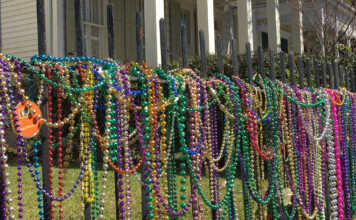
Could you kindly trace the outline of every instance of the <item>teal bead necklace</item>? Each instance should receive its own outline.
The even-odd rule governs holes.
[[[40,173],[39,166],[40,168],[39,161],[39,151],[38,147],[41,145],[41,141],[39,140],[34,140],[33,144],[32,145],[32,149],[34,164],[35,172],[34,172],[37,176],[41,174]],[[38,212],[40,220],[44,220],[43,198],[43,194],[41,190],[37,190],[38,211]]]

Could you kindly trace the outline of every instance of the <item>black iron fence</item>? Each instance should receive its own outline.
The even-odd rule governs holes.
[[[253,75],[256,72],[269,77],[274,81],[277,75],[280,80],[301,87],[325,87],[332,88],[345,87],[352,91],[356,91],[356,87],[355,83],[356,79],[355,68],[345,67],[341,66],[335,61],[328,62],[327,60],[307,58],[283,53],[277,54],[273,51],[269,51],[268,56],[263,53],[262,47],[258,47],[256,55],[258,65],[254,65],[251,51],[250,44],[246,44],[246,52],[245,56],[246,64],[246,71],[241,71],[239,60],[237,53],[237,44],[235,39],[232,39],[232,53],[230,57],[233,73],[238,75],[242,74],[252,81]],[[44,0],[37,0],[38,45],[38,50],[39,54],[46,54],[46,36],[44,6]],[[41,129],[42,141],[42,158],[43,183],[44,189],[49,190],[48,137],[48,128],[43,125]],[[75,0],[76,51],[78,56],[83,56],[83,46],[80,9],[80,0]],[[136,17],[137,63],[144,63],[143,38],[142,13],[138,12]],[[113,28],[113,12],[112,7],[110,4],[107,9],[107,14],[109,55],[112,59],[114,55],[115,38]],[[207,77],[208,73],[208,64],[205,46],[204,31],[199,31],[200,53],[200,72],[202,77]],[[166,24],[163,18],[160,23],[161,52],[162,68],[168,72],[167,54]],[[181,32],[182,67],[188,67],[187,29],[182,21]],[[222,54],[222,41],[220,37],[217,37],[217,68],[220,73],[224,73],[224,58]],[[44,215],[45,219],[50,219],[51,200],[44,195]],[[147,219],[145,206],[146,202],[146,194],[142,193],[142,207],[143,219]],[[42,106],[42,113],[45,118],[47,117],[47,99],[45,94]],[[84,212],[85,219],[91,219],[90,212],[90,204],[86,204]],[[118,201],[118,193],[116,193],[116,219],[119,219],[120,213]],[[117,191],[118,178],[115,174],[115,186]],[[265,62],[269,63],[268,68],[265,68]],[[215,210],[212,215],[215,216]],[[275,61],[278,57],[278,62]]]

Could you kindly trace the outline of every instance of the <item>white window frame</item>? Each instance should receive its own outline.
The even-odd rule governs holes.
[[[82,23],[83,36],[84,44],[83,43],[84,49],[84,54],[87,56],[94,56],[98,58],[108,58],[107,25],[107,10],[108,0],[96,0],[101,2],[102,6],[101,10],[101,18],[99,22],[94,22],[92,18],[85,18],[85,16],[89,14],[90,17],[94,12],[92,7],[91,9],[89,2],[93,0],[82,0]],[[98,41],[98,46],[99,50],[98,54],[94,54],[92,50],[92,45],[93,41]],[[99,36],[94,36],[91,34],[93,28],[99,28]]]

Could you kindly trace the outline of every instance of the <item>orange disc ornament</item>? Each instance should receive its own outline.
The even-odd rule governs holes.
[[[16,106],[15,113],[17,113],[17,115],[16,119],[18,119],[17,123],[13,120],[12,123],[13,128],[14,128],[16,133],[20,134],[25,138],[31,138],[35,136],[39,133],[40,128],[43,121],[41,112],[38,106],[38,105],[31,101],[26,100],[26,101],[20,103]],[[17,124],[19,125],[20,132],[16,132],[15,126],[15,122]]]

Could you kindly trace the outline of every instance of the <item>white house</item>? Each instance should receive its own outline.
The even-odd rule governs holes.
[[[234,36],[237,40],[239,53],[244,53],[246,43],[250,42],[255,50],[259,44],[265,49],[281,50],[297,53],[303,53],[304,47],[309,42],[304,42],[303,33],[310,26],[303,16],[302,10],[297,10],[301,4],[308,4],[311,0],[174,0],[81,0],[81,22],[83,33],[84,55],[104,58],[108,56],[107,18],[107,5],[111,4],[113,8],[115,45],[114,56],[123,62],[136,59],[136,11],[141,11],[144,16],[145,57],[148,64],[153,66],[161,64],[160,49],[159,20],[164,17],[167,23],[168,55],[170,60],[178,60],[181,52],[180,45],[180,21],[185,20],[188,30],[188,41],[189,55],[199,55],[198,30],[204,30],[207,50],[211,54],[215,53],[215,39],[217,34],[222,35],[224,52],[230,53],[230,41]],[[37,35],[36,0],[0,0],[0,47],[2,52],[28,58],[37,53]],[[75,55],[75,29],[74,0],[45,0],[47,49],[49,55],[58,56]],[[343,0],[331,0],[330,2],[342,1],[344,6],[340,9],[340,14],[348,13],[354,9],[346,4]]]

